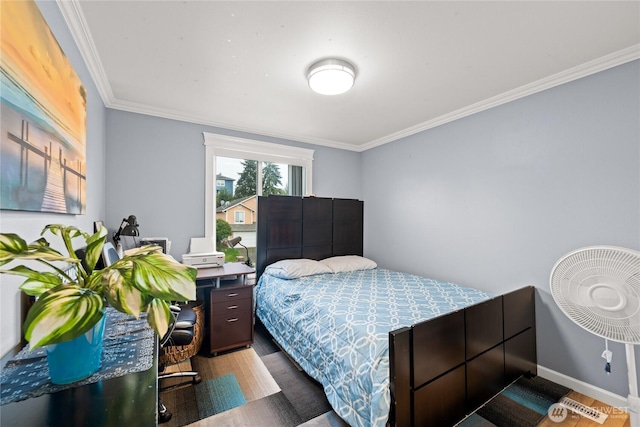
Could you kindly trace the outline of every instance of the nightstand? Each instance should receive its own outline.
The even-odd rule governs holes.
[[[219,352],[244,346],[250,346],[253,342],[253,284],[247,284],[246,275],[256,272],[253,268],[240,263],[225,263],[223,267],[199,269],[197,279],[197,292],[202,292],[205,303],[205,322],[207,330],[205,335],[206,341],[202,348],[207,350],[209,354],[215,355]]]

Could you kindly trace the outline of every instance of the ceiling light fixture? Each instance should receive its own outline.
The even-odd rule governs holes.
[[[345,61],[337,59],[325,59],[315,63],[309,68],[307,76],[310,88],[317,93],[325,95],[337,95],[348,91],[353,86],[355,79],[355,69],[353,65]]]

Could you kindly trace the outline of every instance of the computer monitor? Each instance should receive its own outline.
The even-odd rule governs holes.
[[[87,267],[85,258],[86,256],[86,247],[81,248],[77,249],[74,252],[76,257],[81,260],[81,263],[84,269],[88,268]]]
[[[112,264],[120,259],[117,252],[115,246],[110,242],[106,242],[103,247],[102,254],[102,258],[103,268]]]
[[[105,268],[105,266],[109,266],[113,263],[120,259],[114,246],[111,242],[106,242],[103,247],[101,256],[98,260],[94,269],[95,270],[100,270]],[[85,247],[75,250],[75,254],[82,262],[82,264],[85,269],[87,268],[85,259],[86,255],[86,247]]]
[[[166,254],[170,253],[171,240],[170,242],[167,237],[144,237],[140,239],[140,246],[150,245],[154,245],[162,247],[162,253]]]

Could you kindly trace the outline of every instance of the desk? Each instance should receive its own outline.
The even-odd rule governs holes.
[[[0,426],[5,427],[37,427],[41,426],[54,427],[147,427],[156,425],[157,395],[157,366],[154,362],[153,367],[148,370],[91,384],[0,406]]]
[[[157,388],[157,340],[155,340],[152,365],[149,369],[64,390],[10,403],[0,406],[0,426],[5,427],[38,427],[42,426],[53,427],[78,427],[82,426],[101,427],[148,427],[157,425],[156,415],[158,399]]]
[[[205,304],[206,341],[202,348],[208,349],[209,354],[215,355],[219,352],[243,346],[250,346],[253,341],[253,284],[247,285],[246,275],[256,272],[253,268],[241,263],[225,263],[223,267],[199,269],[197,277],[197,292],[204,294],[202,298]],[[235,277],[238,279],[225,281],[220,279]]]
[[[245,264],[236,262],[237,263],[226,263],[221,267],[202,268],[198,270],[196,280],[198,281],[197,288],[212,287],[220,288],[221,278],[228,278],[234,276],[240,276],[242,280],[242,285],[246,284],[246,275],[254,273],[255,269]],[[208,279],[210,282],[206,283]]]

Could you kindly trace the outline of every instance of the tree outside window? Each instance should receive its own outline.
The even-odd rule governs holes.
[[[258,182],[257,183],[258,171],[258,166],[261,166],[261,171],[262,191],[260,195],[266,196],[273,195],[288,195],[287,189],[282,187],[282,178],[279,165],[274,163],[266,162],[259,163],[258,161],[250,160],[245,160],[241,162],[243,169],[237,182],[234,196],[237,198],[247,197],[257,194]]]
[[[231,221],[226,216],[229,209],[235,210],[235,204],[246,204],[244,223],[233,225],[232,233],[234,237],[242,237],[242,243],[255,252],[255,225],[259,209],[256,196],[281,195],[297,195],[312,194],[312,178],[313,150],[292,146],[234,137],[226,135],[204,132],[204,144],[206,148],[205,189],[205,236],[216,236],[217,232],[226,232],[216,229],[216,220],[224,216],[226,221]],[[221,176],[225,177],[226,191],[217,182]],[[233,187],[229,185],[229,179],[234,181]]]

